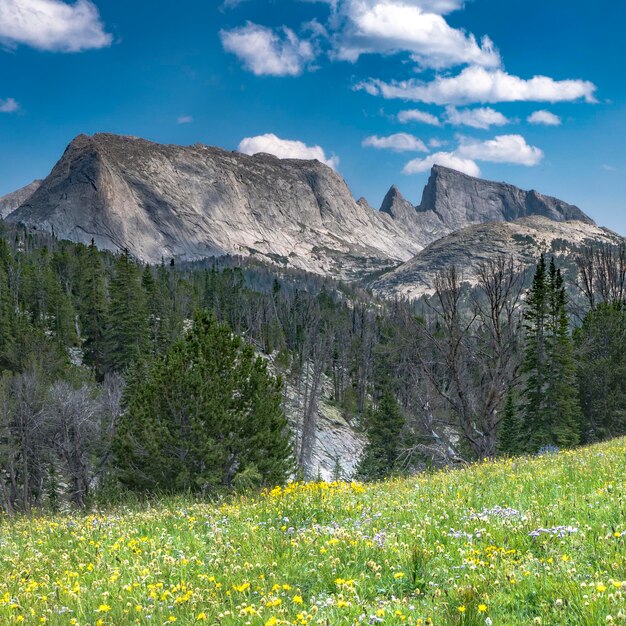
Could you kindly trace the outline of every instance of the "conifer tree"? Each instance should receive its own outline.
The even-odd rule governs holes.
[[[507,395],[499,430],[498,435],[498,450],[502,455],[513,456],[521,452],[520,437],[520,424],[515,405],[512,390]]]
[[[127,249],[117,259],[110,287],[110,299],[108,312],[107,337],[108,342],[107,351],[107,364],[109,370],[118,371],[123,371],[142,355],[147,354],[149,346],[149,334],[148,315],[145,292],[142,286],[139,266],[131,259]]]
[[[106,351],[107,296],[106,292],[105,275],[101,257],[93,239],[84,256],[81,268],[79,313],[85,363],[94,368],[98,378],[102,378],[104,371],[104,363]]]
[[[380,399],[377,407],[367,409],[365,416],[367,442],[358,469],[358,474],[362,477],[369,480],[378,480],[390,475],[399,470],[399,460],[401,454],[405,419],[387,381],[385,381],[382,386]]]
[[[567,313],[567,299],[562,276],[552,259],[548,270],[543,254],[539,260],[531,288],[528,295],[524,317],[524,325],[526,337],[524,370],[526,375],[524,417],[522,427],[522,446],[524,451],[535,452],[545,445],[566,446],[574,445],[578,442],[579,406],[575,376],[575,364],[573,360],[573,348]]]
[[[120,421],[114,444],[116,463],[121,481],[131,489],[208,492],[230,487],[257,477],[259,483],[266,485],[282,483],[291,469],[291,450],[286,420],[281,409],[281,383],[268,372],[266,363],[254,354],[253,349],[207,313],[201,312],[195,315],[193,326],[184,338],[173,345],[164,356],[137,367],[126,392],[126,411]]]

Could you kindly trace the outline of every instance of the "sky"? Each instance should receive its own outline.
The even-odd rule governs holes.
[[[474,175],[540,191],[578,205],[600,224],[626,235],[626,37],[626,2],[611,0],[407,0],[185,0],[176,3],[159,0],[0,0],[0,196],[47,175],[71,139],[80,133],[111,132],[182,145],[201,143],[249,153],[270,152],[280,157],[317,158],[342,174],[356,198],[363,196],[376,208],[394,183],[409,200],[418,204],[432,164],[439,163]]]

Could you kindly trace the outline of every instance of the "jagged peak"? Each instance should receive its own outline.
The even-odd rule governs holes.
[[[404,204],[409,202],[404,197],[397,186],[394,183],[390,188],[384,198],[380,208],[381,212],[389,214],[393,216],[396,211],[399,204]]]

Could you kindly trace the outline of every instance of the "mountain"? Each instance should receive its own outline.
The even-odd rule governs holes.
[[[143,139],[105,134],[81,135],[73,141],[38,190],[9,217],[9,221],[56,233],[57,237],[88,243],[93,239],[100,248],[115,250],[127,248],[137,257],[149,263],[171,258],[188,260],[223,254],[254,255],[271,262],[344,278],[366,271],[392,267],[412,256],[422,248],[392,218],[354,200],[344,180],[330,168],[317,161],[282,159],[266,154],[251,156],[198,144],[187,147],[156,144]]]
[[[415,207],[392,185],[378,212],[363,198],[355,201],[344,180],[335,171],[316,160],[279,159],[269,154],[245,155],[199,144],[188,146],[164,145],[137,138],[109,134],[80,135],[72,141],[49,175],[32,194],[16,192],[7,207],[21,206],[7,217],[8,221],[52,233],[59,237],[87,244],[93,239],[98,247],[116,251],[126,248],[142,261],[156,263],[164,259],[193,260],[222,255],[252,256],[268,262],[351,281],[384,274],[406,262],[435,241],[472,225],[512,221],[537,215],[557,224],[575,220],[593,236],[595,223],[577,207],[533,191],[524,191],[508,184],[481,180],[441,166],[433,167],[419,206]],[[501,231],[494,229],[494,247]]]
[[[421,245],[426,246],[441,237],[470,225],[492,222],[513,221],[520,218],[534,215],[543,216],[555,221],[577,220],[592,225],[593,221],[577,207],[534,191],[525,191],[506,183],[501,183],[479,179],[436,164],[432,169],[428,182],[423,191],[421,203],[416,208],[404,198],[395,185],[387,193],[380,210],[387,213],[411,233]]]
[[[570,255],[577,249],[590,243],[616,245],[624,242],[624,238],[611,231],[582,220],[576,221],[556,221],[547,217],[538,215],[507,222],[494,222],[466,227],[435,241],[409,261],[381,276],[371,286],[380,295],[416,298],[432,291],[434,278],[438,272],[453,265],[461,270],[465,281],[472,283],[475,277],[478,264],[501,255],[511,255],[520,263],[530,267],[535,264],[540,252]]]
[[[17,209],[21,205],[26,202],[39,187],[42,181],[40,180],[36,180],[19,189],[4,196],[0,197],[0,218],[4,218]]]

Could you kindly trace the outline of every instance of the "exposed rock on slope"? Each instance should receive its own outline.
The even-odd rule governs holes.
[[[552,252],[560,254],[572,253],[575,249],[592,242],[614,245],[625,240],[619,235],[584,221],[557,221],[541,216],[521,218],[513,222],[499,222],[470,226],[435,241],[408,262],[380,277],[372,286],[379,294],[389,296],[396,295],[409,298],[416,298],[432,291],[433,281],[437,273],[453,264],[462,271],[464,280],[473,283],[478,264],[501,255],[512,255],[520,262],[532,267],[541,252]]]
[[[40,180],[36,180],[15,191],[4,196],[0,197],[0,218],[4,218],[17,209],[21,205],[26,202],[39,187],[42,181]]]
[[[136,257],[152,263],[171,258],[190,260],[225,254],[252,256],[277,264],[350,280],[387,272],[442,237],[473,224],[510,221],[537,214],[555,222],[576,219],[592,233],[595,224],[577,207],[533,191],[527,192],[507,184],[480,180],[444,167],[434,166],[418,208],[405,199],[394,185],[386,195],[380,211],[375,211],[364,198],[356,202],[341,176],[320,162],[276,158],[268,154],[246,155],[197,144],[189,147],[156,144],[142,139],[105,134],[78,136],[70,145],[41,186],[8,217],[10,221],[54,233],[58,237],[89,244],[92,238],[99,247],[112,250],[129,249]]]
[[[478,179],[445,167],[434,166],[427,184],[423,192],[421,204],[418,208],[418,213],[428,213],[432,211],[451,232],[468,225],[498,221],[511,221],[533,215],[543,216],[555,221],[577,220],[590,224],[595,223],[577,207],[534,191],[524,191],[512,185]]]
[[[105,134],[81,135],[70,144],[61,159],[34,195],[10,216],[10,220],[55,233],[58,237],[88,243],[93,239],[99,247],[114,250],[126,248],[144,261],[157,262],[163,258],[193,259],[222,254],[257,255],[273,262],[346,278],[364,269],[378,270],[408,259],[421,248],[392,218],[355,201],[342,178],[331,169],[317,161],[283,160],[264,154],[250,156],[201,145],[186,147],[156,144],[142,139]]]

